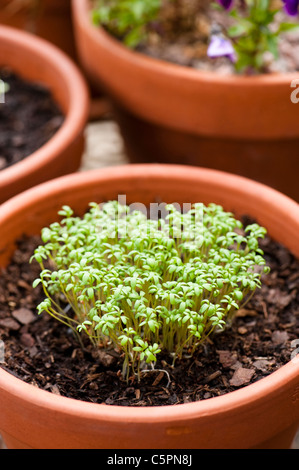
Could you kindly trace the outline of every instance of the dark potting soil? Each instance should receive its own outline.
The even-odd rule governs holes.
[[[34,249],[41,241],[37,238],[25,238],[20,241],[9,266],[0,273],[0,338],[5,344],[5,361],[1,366],[7,371],[24,381],[53,393],[89,402],[131,406],[147,406],[172,405],[202,400],[222,395],[257,381],[277,370],[292,358],[299,336],[299,263],[286,248],[267,238],[260,243],[272,272],[264,277],[262,285],[245,309],[239,311],[231,328],[216,334],[192,357],[182,359],[172,368],[170,358],[164,355],[156,365],[156,370],[143,373],[140,383],[133,377],[128,384],[120,378],[121,365],[117,354],[109,354],[102,350],[97,352],[85,341],[83,349],[68,328],[44,314],[38,317],[35,306],[44,298],[41,290],[32,288],[32,281],[39,276],[39,266],[34,261],[29,268],[28,261]]]
[[[0,104],[0,170],[4,169],[22,160],[37,150],[50,140],[62,125],[64,117],[61,111],[52,96],[49,90],[40,84],[27,81],[6,68],[0,69],[0,79],[7,83],[9,88],[5,95],[5,103]]]

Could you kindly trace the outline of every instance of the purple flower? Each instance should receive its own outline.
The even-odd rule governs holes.
[[[218,0],[221,6],[227,10],[229,10],[233,3],[233,0]]]
[[[288,14],[292,16],[296,16],[298,12],[299,0],[283,0],[283,1],[285,5],[285,9]]]
[[[207,53],[210,58],[225,57],[229,58],[232,62],[236,62],[236,56],[235,51],[230,40],[221,35],[215,34],[211,35],[211,40],[208,49]]]

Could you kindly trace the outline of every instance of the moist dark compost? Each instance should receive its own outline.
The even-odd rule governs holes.
[[[296,340],[299,336],[299,263],[286,248],[266,237],[261,243],[267,263],[272,271],[264,277],[262,286],[243,310],[239,311],[231,328],[216,334],[192,357],[186,357],[171,367],[171,358],[161,355],[155,370],[144,371],[140,383],[133,376],[128,384],[121,378],[121,361],[117,353],[109,354],[103,350],[95,351],[87,340],[82,347],[68,328],[45,314],[38,316],[35,307],[44,297],[39,287],[33,290],[32,281],[39,276],[39,267],[35,261],[28,266],[28,261],[40,240],[36,238],[25,238],[20,241],[10,264],[0,274],[0,336],[5,346],[5,361],[1,367],[26,382],[53,393],[89,402],[126,406],[158,406],[192,402],[222,395],[257,381],[272,373],[290,360],[295,350]]]
[[[16,163],[23,160],[41,147],[53,137],[63,123],[64,117],[61,111],[52,96],[49,90],[42,85],[37,83],[28,82],[20,76],[5,68],[0,68],[0,79],[4,81],[8,86],[8,90],[5,94],[5,103],[0,103],[0,170],[7,168]]]

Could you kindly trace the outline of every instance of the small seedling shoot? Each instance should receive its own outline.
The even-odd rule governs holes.
[[[7,83],[2,80],[0,80],[0,104],[4,104],[5,102],[5,95],[9,90],[9,85]]]

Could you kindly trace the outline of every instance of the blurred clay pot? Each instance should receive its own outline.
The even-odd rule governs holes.
[[[0,23],[9,26],[15,27],[35,34],[51,42],[73,58],[75,60],[77,55],[75,44],[71,8],[71,0],[0,0]]]
[[[71,4],[71,0],[0,0],[0,24],[17,28],[31,33],[48,41],[56,46],[69,56],[79,66],[74,34]],[[92,99],[90,103],[89,120],[97,120],[109,114],[111,110],[108,100],[103,94],[102,90],[89,84],[90,92]]]
[[[89,403],[57,395],[25,383],[0,367],[0,431],[8,448],[32,448],[157,449],[204,449],[289,448],[299,425],[299,355],[267,377],[243,388],[224,395],[192,403],[157,407],[131,407]],[[245,178],[213,170],[183,166],[154,165],[127,165],[65,176],[35,187],[11,199],[0,207],[0,266],[5,266],[15,246],[15,242],[23,233],[39,235],[41,228],[57,220],[57,213],[65,203],[82,216],[90,202],[100,202],[117,199],[119,195],[125,195],[127,204],[139,202],[146,205],[158,201],[181,204],[199,202],[220,204],[238,217],[245,214],[250,215],[266,228],[272,238],[282,243],[298,257],[299,207],[297,203],[273,189]]]
[[[129,158],[133,162],[160,162],[193,165],[224,170],[258,180],[279,190],[299,201],[298,173],[299,169],[298,149],[299,145],[299,105],[291,101],[291,93],[296,91],[291,85],[292,81],[299,78],[299,74],[273,74],[250,77],[233,75],[223,76],[213,72],[205,72],[155,59],[128,49],[101,28],[93,25],[89,14],[92,3],[88,0],[73,0],[74,25],[79,57],[83,67],[92,81],[105,90],[113,102],[115,116],[120,126]]]
[[[84,133],[89,111],[89,97],[85,81],[80,72],[69,57],[53,45],[28,33],[6,26],[0,26],[0,66],[8,67],[23,78],[33,82],[41,83],[49,89],[65,116],[64,122],[60,128],[49,141],[28,157],[6,169],[0,171],[0,203],[20,192],[44,181],[79,170],[85,145],[85,138]]]

